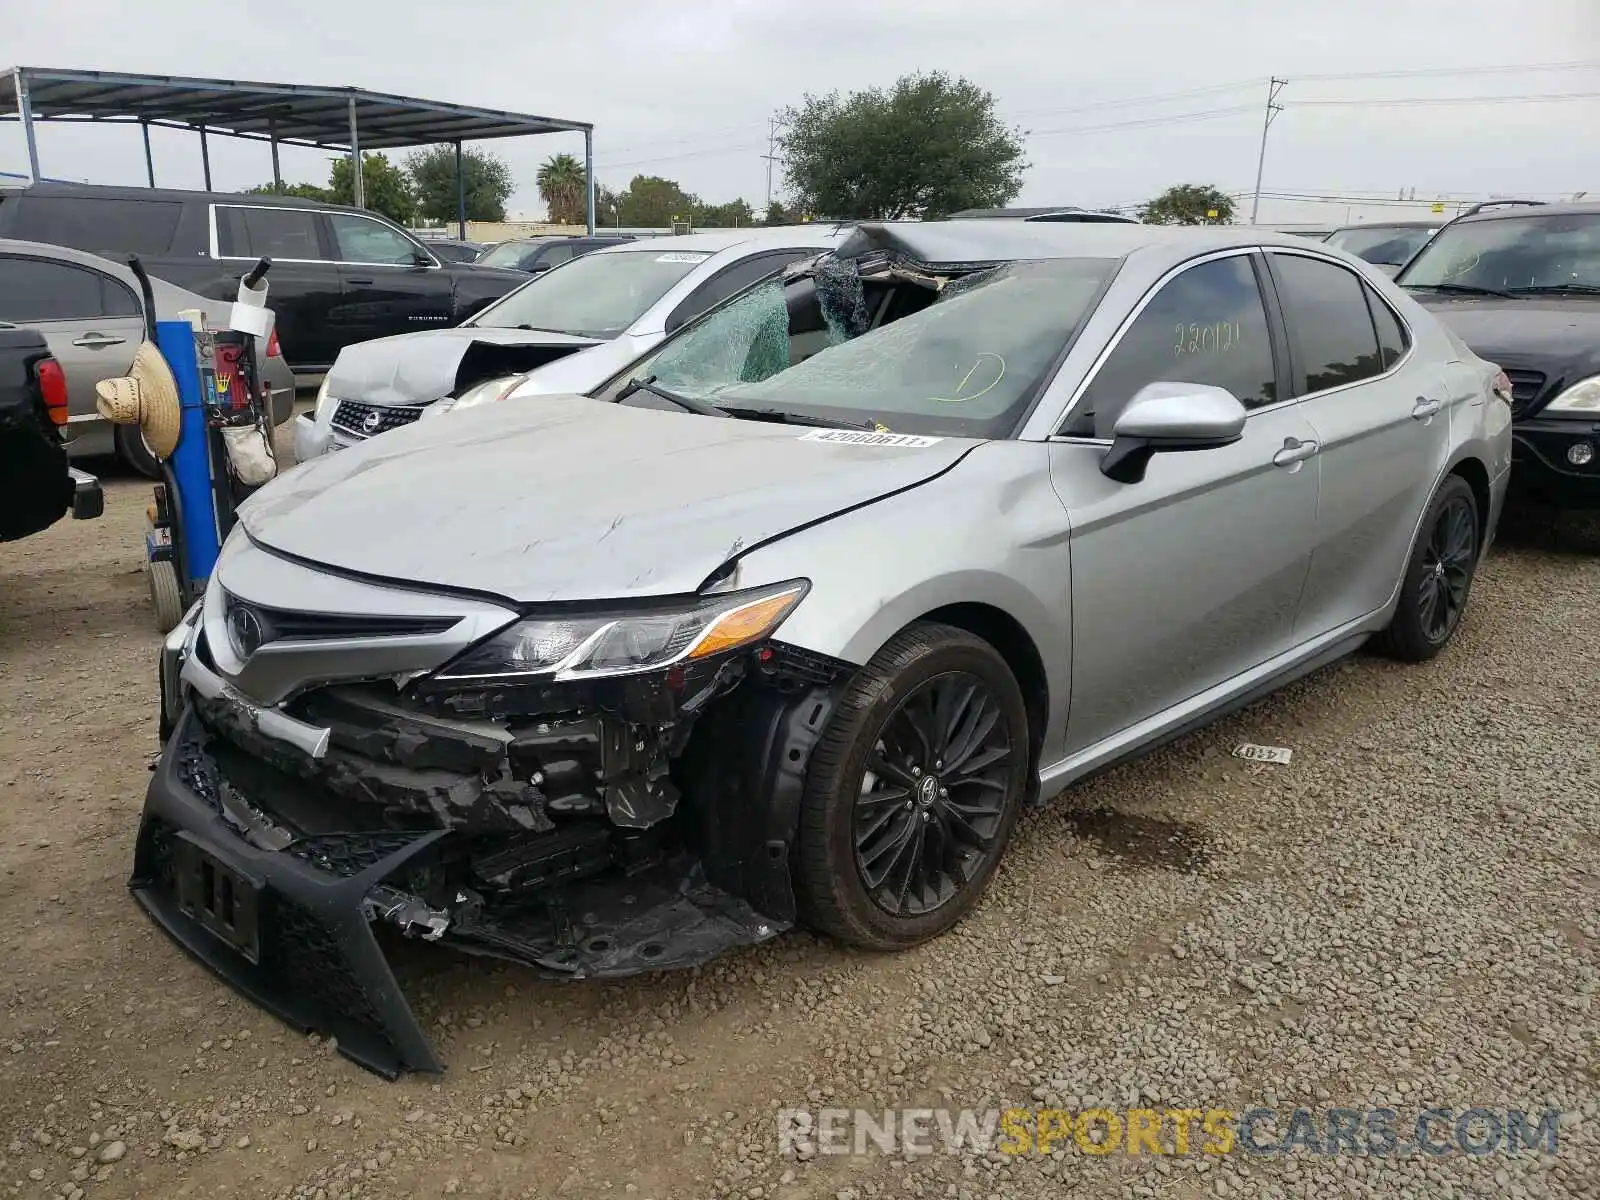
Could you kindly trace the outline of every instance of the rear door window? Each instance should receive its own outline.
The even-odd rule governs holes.
[[[226,258],[257,258],[265,256],[277,259],[305,261],[325,261],[318,234],[318,212],[288,208],[219,205],[215,207],[219,255]]]
[[[7,236],[69,247],[91,252],[114,254],[165,254],[170,250],[183,208],[182,201],[121,199],[33,194],[17,200],[18,214]]]
[[[0,261],[0,320],[23,324],[65,320],[86,320],[109,316],[137,315],[139,311],[127,289],[118,283],[88,268],[40,259],[4,256]]]
[[[1368,287],[1355,273],[1336,263],[1300,255],[1275,252],[1269,255],[1287,330],[1297,394],[1313,393],[1361,381],[1386,370],[1367,297]]]
[[[531,269],[536,264],[543,268],[549,268],[567,261],[574,256],[574,249],[572,243],[552,246],[537,251],[526,260],[527,267]]]
[[[1411,344],[1408,332],[1403,324],[1390,307],[1370,286],[1365,286],[1366,296],[1376,329],[1384,370],[1389,369],[1403,356]]]

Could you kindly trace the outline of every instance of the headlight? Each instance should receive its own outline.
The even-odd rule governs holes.
[[[631,674],[709,657],[762,640],[776,629],[806,593],[810,583],[800,580],[770,588],[722,595],[668,609],[526,619],[515,624],[475,646],[437,674],[440,680],[490,680],[532,676],[566,680]]]
[[[1600,376],[1592,376],[1577,383],[1565,390],[1545,407],[1544,413],[1567,413],[1600,416]]]
[[[337,402],[329,393],[329,375],[325,375],[316,395],[313,419],[316,424],[326,424],[325,418],[331,418],[331,410]]]
[[[500,400],[521,382],[522,375],[486,381],[475,385],[450,402],[448,411],[456,411],[493,403]]]

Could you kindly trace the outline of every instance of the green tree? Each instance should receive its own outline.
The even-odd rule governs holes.
[[[615,226],[620,223],[621,209],[621,199],[613,190],[597,183],[595,209],[597,226]]]
[[[768,226],[782,226],[792,223],[791,216],[780,201],[774,200],[768,204],[763,223]]]
[[[1171,187],[1146,204],[1140,214],[1143,221],[1149,224],[1199,225],[1209,223],[1229,223],[1235,215],[1235,201],[1212,185],[1184,184]]]
[[[549,220],[557,224],[583,224],[587,221],[584,165],[571,154],[558,154],[549,158],[541,165],[536,178],[540,194],[547,204]]]
[[[807,95],[801,105],[784,110],[777,151],[797,210],[827,217],[891,219],[940,216],[960,209],[1003,206],[1020,192],[1025,163],[1021,131],[1006,127],[995,114],[995,97],[971,82],[936,72],[903,76],[887,91],[876,89],[817,97]]]
[[[457,186],[455,150],[453,146],[436,146],[412,152],[405,160],[404,166],[411,179],[420,214],[430,220],[449,222],[457,218]],[[506,163],[495,155],[467,147],[462,158],[465,187],[465,208],[467,220],[500,221],[506,218],[505,204],[515,188],[512,173]]]
[[[755,224],[755,214],[750,205],[740,198],[733,201],[718,205],[697,204],[693,213],[693,221],[696,227],[747,227]]]
[[[246,189],[244,194],[255,195],[279,195],[296,197],[321,202],[332,202],[332,198],[327,188],[307,182],[290,184],[269,182]]]
[[[416,198],[406,174],[382,153],[364,153],[362,157],[363,204],[366,209],[383,215],[400,224],[410,223],[416,209]],[[352,163],[348,156],[341,156],[332,162],[327,198],[336,203],[350,205],[355,203]]]
[[[627,190],[618,197],[621,213],[621,224],[625,226],[661,227],[669,226],[674,219],[690,221],[700,203],[697,197],[684,192],[678,182],[660,177],[639,175],[633,178]]]

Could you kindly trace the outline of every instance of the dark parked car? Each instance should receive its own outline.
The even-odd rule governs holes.
[[[374,213],[295,198],[48,183],[0,189],[0,237],[57,244],[117,258],[138,253],[152,275],[214,300],[233,301],[240,277],[262,256],[271,258],[270,297],[283,354],[295,372],[325,372],[343,346],[380,336],[454,325],[527,280],[525,274],[466,264],[445,264],[410,235]]]
[[[67,379],[59,363],[50,355],[47,343],[38,331],[0,323],[0,542],[15,540],[45,530],[69,511],[77,518],[96,518],[103,512],[103,495],[97,479],[69,467],[64,442],[67,413]]]
[[[456,239],[424,238],[424,245],[440,259],[446,262],[467,263],[474,262],[485,250],[484,244]]]
[[[1600,203],[1490,208],[1466,214],[1444,226],[1395,278],[1480,356],[1499,364],[1508,377],[1513,396],[1514,444],[1513,493],[1570,509],[1600,509]]]
[[[1391,275],[1397,272],[1426,244],[1445,222],[1439,221],[1402,221],[1360,224],[1336,229],[1325,239],[1326,243],[1387,270]]]
[[[477,260],[479,265],[538,273],[595,250],[636,240],[631,234],[598,234],[592,237],[544,236],[502,242],[487,249]]]

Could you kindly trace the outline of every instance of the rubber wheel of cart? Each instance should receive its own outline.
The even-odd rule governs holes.
[[[175,566],[171,561],[152,561],[147,563],[148,582],[159,631],[164,634],[175,628],[183,617],[184,607]]]
[[[1373,645],[1382,653],[1402,661],[1421,662],[1435,657],[1452,638],[1465,611],[1478,560],[1479,546],[1478,505],[1471,486],[1460,476],[1450,475],[1431,500],[1401,583],[1399,603],[1389,626],[1374,638]]]
[[[1028,714],[1015,677],[992,645],[957,627],[921,622],[897,634],[851,679],[808,763],[796,848],[795,875],[801,914],[808,926],[852,945],[883,950],[908,947],[947,931],[974,907],[992,878],[1012,833],[1026,790],[1031,760]]]
[[[115,427],[114,439],[117,453],[121,460],[147,478],[159,480],[161,476],[159,461],[148,445],[138,425],[120,425]]]

